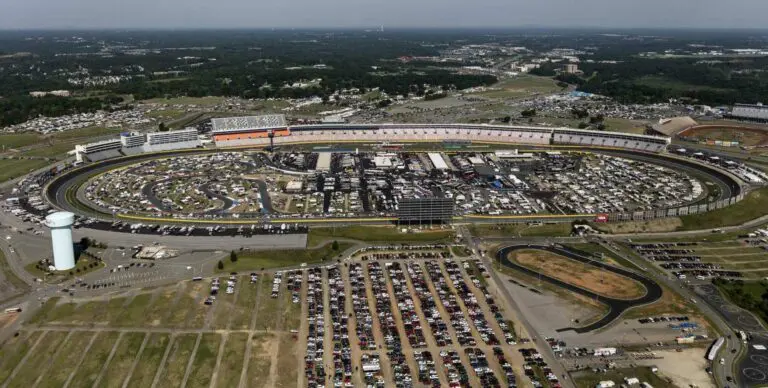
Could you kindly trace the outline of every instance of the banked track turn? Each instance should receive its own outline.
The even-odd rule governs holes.
[[[608,313],[595,322],[583,327],[570,327],[556,330],[559,332],[572,330],[578,333],[584,333],[600,329],[607,326],[617,319],[626,311],[632,308],[653,303],[661,298],[663,290],[657,283],[648,278],[637,273],[590,259],[574,251],[562,248],[545,245],[525,244],[504,246],[497,251],[497,259],[504,266],[529,276],[537,278],[572,292],[580,294],[605,304],[609,309]],[[508,258],[512,252],[524,249],[530,249],[546,251],[552,253],[629,278],[642,284],[646,290],[646,294],[641,297],[632,300],[611,298],[559,280],[515,263]]]

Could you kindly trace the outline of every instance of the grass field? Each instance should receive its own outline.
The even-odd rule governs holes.
[[[558,255],[543,251],[535,250],[520,250],[513,253],[511,259],[524,266],[565,282],[612,298],[629,299],[635,299],[645,294],[645,288],[634,280]]]
[[[147,100],[141,101],[144,103],[167,104],[168,105],[192,105],[209,106],[221,104],[225,98],[223,97],[211,96],[206,97],[191,97],[165,98],[158,98]]]
[[[24,363],[20,365],[17,373],[14,378],[10,380],[9,386],[17,387],[28,386],[32,386],[40,375],[41,366],[51,361],[57,351],[68,337],[68,333],[64,332],[47,332],[43,338],[44,344],[30,353]]]
[[[127,377],[129,372],[145,338],[146,333],[125,333],[121,339],[113,357],[106,369],[101,381],[100,385],[107,388],[120,388]]]
[[[553,79],[546,77],[541,77],[528,75],[524,75],[504,80],[492,86],[493,90],[476,93],[473,95],[496,99],[510,99],[524,97],[539,94],[548,94],[557,92],[562,90]]]
[[[117,135],[121,132],[119,128],[109,128],[98,126],[92,126],[60,132],[58,132],[48,135],[57,141],[70,140],[81,140],[100,136],[113,135]]]
[[[553,223],[551,224],[543,224],[536,226],[530,226],[526,224],[501,224],[497,225],[475,224],[470,225],[469,229],[473,236],[480,237],[511,237],[534,236],[569,236],[572,229],[571,223]]]
[[[271,364],[272,355],[277,349],[277,345],[275,335],[266,333],[253,334],[250,339],[251,345],[251,354],[248,363],[248,373],[249,377],[246,385],[251,386],[266,386],[268,381]],[[294,387],[296,382],[294,378]]]
[[[170,335],[165,333],[156,333],[151,334],[141,354],[137,355],[138,361],[128,383],[128,387],[135,388],[142,388],[151,386],[159,367],[166,349],[170,340]]]
[[[159,377],[158,383],[160,387],[181,387],[185,373],[196,342],[199,334],[181,334],[174,338],[165,363],[162,368]]]
[[[210,386],[212,377],[218,354],[221,336],[215,333],[204,333],[194,356],[193,362],[191,366],[191,372],[186,386],[192,388],[207,388]]]
[[[682,221],[682,225],[678,230],[696,230],[738,225],[762,216],[768,214],[768,188],[760,188],[749,193],[742,201],[730,206],[701,214],[684,216],[680,217]]]
[[[97,336],[82,361],[71,381],[70,386],[75,387],[87,387],[92,386],[95,382],[108,359],[109,355],[119,336],[118,332],[101,332],[96,334]]]
[[[36,342],[43,334],[40,330],[33,332],[22,332],[17,336],[13,336],[4,342],[0,348],[0,382],[5,381],[10,375],[15,367],[21,362],[23,358]]]
[[[221,359],[221,366],[217,375],[216,386],[222,388],[237,388],[239,385],[249,333],[230,333],[227,337]],[[255,353],[251,352],[252,356]]]
[[[16,178],[35,170],[42,168],[51,163],[42,159],[0,159],[0,182],[2,182]]]
[[[225,261],[224,268],[217,271],[222,272],[253,270],[298,266],[303,263],[312,264],[335,259],[341,253],[353,245],[349,243],[339,243],[339,250],[332,250],[332,244],[327,244],[321,248],[313,249],[301,249],[258,251],[244,251],[238,252],[238,260],[234,263],[228,260]]]
[[[596,373],[589,371],[585,371],[573,373],[572,376],[577,388],[594,388],[601,381],[612,380],[618,384],[622,382],[625,377],[637,377],[642,382],[646,382],[655,388],[675,388],[675,385],[668,382],[651,371],[650,367],[635,367],[637,368],[616,369],[610,370],[604,373]]]
[[[631,120],[619,118],[613,118],[609,117],[604,119],[604,125],[606,126],[606,130],[612,132],[617,132],[639,134],[645,134],[645,128],[643,124],[635,122]]]
[[[23,147],[35,144],[40,140],[40,136],[36,134],[32,133],[25,133],[21,134],[6,134],[0,135],[0,145],[4,146],[5,150],[10,149],[22,148]]]
[[[369,242],[434,242],[439,241],[444,242],[452,239],[454,235],[453,231],[440,230],[430,231],[420,231],[412,233],[402,233],[402,231],[394,227],[360,226],[352,226],[348,227],[328,228],[311,228],[308,237],[307,246],[314,247],[326,241],[336,238],[352,239]]]
[[[220,294],[213,307],[204,305],[203,300],[209,291],[209,282],[184,281],[173,285],[143,290],[137,296],[129,293],[102,299],[69,299],[51,298],[43,304],[30,322],[30,328],[23,327],[18,336],[10,338],[0,345],[0,383],[7,379],[19,363],[27,357],[8,386],[69,387],[152,387],[180,387],[185,380],[187,387],[239,387],[244,366],[248,368],[245,386],[263,386],[273,380],[278,387],[294,387],[300,371],[297,334],[289,332],[300,328],[302,303],[292,303],[286,282],[280,288],[281,297],[271,298],[273,274],[261,274],[261,281],[251,285],[248,276],[240,276],[235,295]],[[244,356],[248,342],[255,348],[249,359]],[[279,374],[272,375],[273,358],[280,364]],[[250,330],[252,319],[256,315],[255,331]],[[125,331],[113,331],[109,328],[131,328]],[[218,332],[229,327],[236,332]]]

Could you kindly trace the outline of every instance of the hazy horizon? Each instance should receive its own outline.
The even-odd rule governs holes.
[[[136,0],[130,3],[115,3],[96,0],[30,0],[6,4],[0,16],[0,30],[51,29],[77,30],[82,29],[321,29],[374,28],[382,25],[386,28],[425,28],[429,29],[452,28],[584,28],[607,29],[765,29],[764,15],[768,13],[768,1],[733,0],[728,4],[713,0],[648,0],[641,2],[626,3],[609,0],[585,0],[578,2],[566,0],[542,0],[535,2],[484,0],[469,2],[458,0],[423,0],[419,1],[391,0],[385,3],[369,3],[351,0],[327,0],[323,2],[304,0],[288,0],[264,4],[243,0],[166,0],[162,1]]]

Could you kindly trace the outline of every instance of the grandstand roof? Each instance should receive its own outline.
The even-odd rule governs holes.
[[[689,116],[682,116],[666,119],[661,119],[658,124],[653,125],[653,130],[664,135],[669,136],[673,136],[692,126],[698,125],[698,123]]]
[[[277,128],[282,128],[287,126],[285,116],[281,114],[275,114],[271,115],[249,116],[222,118],[212,118],[212,127],[213,133],[240,131]]]

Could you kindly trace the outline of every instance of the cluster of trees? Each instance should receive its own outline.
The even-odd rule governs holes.
[[[765,321],[768,322],[768,284],[764,281],[759,283],[762,291],[758,294],[745,289],[745,282],[741,280],[733,280],[731,281],[718,278],[712,281],[716,286],[726,294],[731,301],[740,307],[756,314]]]
[[[426,45],[412,33],[401,33],[382,40],[380,36],[350,32],[335,33],[302,31],[174,32],[137,32],[127,35],[104,32],[83,33],[84,41],[68,42],[52,37],[30,42],[10,34],[0,33],[0,49],[8,52],[27,51],[35,55],[0,61],[0,106],[4,113],[0,126],[17,123],[40,114],[51,116],[102,109],[112,103],[112,97],[34,101],[26,97],[31,90],[71,89],[78,97],[87,97],[92,89],[120,95],[131,95],[138,100],[162,97],[238,96],[244,98],[302,98],[318,96],[325,100],[336,91],[351,88],[363,90],[378,88],[392,95],[416,95],[431,99],[441,98],[441,93],[429,93],[424,84],[446,90],[494,84],[498,79],[489,75],[457,74],[446,66],[436,66],[431,62],[401,62],[395,59],[402,56],[438,56],[438,46]],[[142,55],[130,55],[115,51],[113,56],[83,55],[77,57],[56,55],[62,53],[93,53],[93,46],[104,42],[122,45],[126,42],[135,42],[135,47],[150,50]],[[130,77],[118,83],[88,87],[70,85],[67,78],[81,78],[105,75]],[[323,80],[308,87],[283,87],[298,81]],[[180,58],[178,50],[165,50],[170,47],[185,47],[184,58]]]
[[[13,98],[0,98],[0,127],[12,125],[21,123],[35,117],[41,116],[53,117],[77,113],[81,113],[94,112],[98,110],[108,110],[112,108],[115,103],[122,101],[122,98],[116,96],[102,99],[100,98],[90,98],[78,99],[62,97],[50,96],[39,98],[35,98],[27,96],[21,96]]]
[[[577,85],[580,91],[610,96],[623,103],[646,103],[665,102],[671,99],[680,99],[692,102],[712,105],[762,101],[768,93],[768,74],[760,70],[768,66],[768,58],[751,58],[738,61],[703,61],[698,58],[682,58],[678,59],[658,58],[639,58],[630,56],[617,63],[583,63],[579,65],[585,75],[565,74],[556,74],[558,64],[546,63],[531,73],[544,76],[553,76],[559,82]]]

